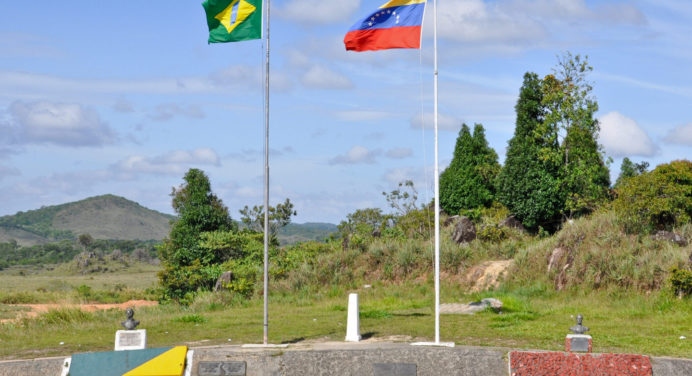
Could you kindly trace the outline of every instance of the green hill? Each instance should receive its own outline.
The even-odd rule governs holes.
[[[56,205],[0,217],[0,242],[7,242],[14,238],[20,245],[28,246],[66,239],[74,239],[81,234],[89,234],[95,239],[142,240],[161,240],[168,234],[170,227],[170,220],[175,217],[143,207],[135,202],[113,195],[103,195],[85,199],[80,201]]]
[[[279,230],[278,237],[281,245],[290,244],[307,241],[322,241],[329,237],[329,235],[337,230],[337,226],[330,223],[321,223],[310,222],[306,223],[300,224],[291,223]]]
[[[74,240],[81,234],[89,234],[95,239],[128,240],[160,240],[168,235],[170,228],[170,221],[176,217],[149,209],[125,198],[109,194],[87,198],[79,201],[52,206],[47,206],[42,208],[0,217],[0,243],[6,243],[15,240],[20,246],[29,246],[64,240]],[[337,229],[336,225],[328,223],[309,223],[299,224],[291,223],[280,230],[278,236],[281,244],[292,244],[304,241],[325,239]]]

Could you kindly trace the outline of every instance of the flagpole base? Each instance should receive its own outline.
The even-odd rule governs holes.
[[[446,347],[451,348],[455,347],[455,343],[453,342],[414,342],[416,343],[411,343],[412,346],[419,346],[438,347]]]

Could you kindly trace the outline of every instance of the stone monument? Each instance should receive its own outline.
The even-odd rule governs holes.
[[[589,328],[583,325],[583,316],[579,313],[576,318],[577,324],[569,329],[574,333],[566,335],[565,344],[565,352],[581,352],[592,353],[592,337],[583,333],[589,331]]]
[[[131,307],[126,310],[126,320],[120,324],[127,330],[117,330],[115,338],[115,351],[128,350],[140,350],[146,348],[146,329],[137,330],[136,328],[140,322],[134,319],[134,311]]]

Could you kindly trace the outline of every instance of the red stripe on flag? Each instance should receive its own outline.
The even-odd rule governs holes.
[[[344,39],[346,50],[361,51],[370,51],[395,48],[420,48],[420,44],[421,26],[404,26],[395,28],[381,29],[355,30],[347,33]]]

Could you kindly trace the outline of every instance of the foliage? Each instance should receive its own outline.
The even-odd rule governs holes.
[[[640,163],[633,163],[629,158],[625,157],[622,162],[621,167],[620,173],[615,183],[614,187],[617,188],[621,185],[624,180],[630,178],[640,175],[647,172],[649,166],[649,162],[643,161]]]
[[[263,234],[250,231],[237,232],[233,231],[216,231],[201,234],[200,247],[205,250],[207,254],[215,256],[212,262],[216,263],[218,274],[209,282],[213,284],[220,274],[224,271],[232,271],[233,277],[230,283],[224,287],[245,297],[251,296],[254,291],[255,284],[262,275],[263,256],[264,252]],[[270,257],[276,253],[276,243],[273,243],[270,249]],[[274,256],[271,261],[275,262]]]
[[[5,267],[16,265],[39,265],[63,263],[71,260],[81,251],[70,241],[64,240],[60,242],[37,245],[26,247],[19,246],[16,242],[4,243],[0,243],[0,271]]]
[[[407,180],[403,182],[399,182],[398,188],[390,192],[391,193],[382,192],[382,194],[386,199],[390,207],[394,209],[395,211],[394,215],[403,216],[413,211],[418,209],[417,203],[418,195],[417,190],[415,189],[413,181]]]
[[[184,177],[185,183],[177,189],[173,189],[171,194],[173,208],[178,215],[178,219],[174,222],[169,235],[158,248],[163,269],[159,274],[160,282],[164,290],[164,299],[188,299],[200,288],[210,288],[220,273],[217,263],[223,260],[222,255],[209,253],[208,249],[200,247],[200,234],[204,232],[237,230],[237,225],[231,219],[227,209],[219,198],[211,192],[211,187],[208,177],[199,169],[190,169]]]
[[[591,83],[587,79],[587,74],[593,69],[586,58],[568,53],[558,58],[558,64],[553,73],[540,80],[535,73],[526,73],[516,108],[517,116],[515,133],[509,144],[505,166],[497,179],[498,197],[526,227],[534,231],[545,230],[554,231],[559,228],[561,217],[573,218],[593,212],[610,198],[609,170],[604,160],[604,153],[597,141],[600,127],[594,116],[599,107],[593,95]]]
[[[560,157],[563,161],[561,165],[561,187],[566,198],[564,212],[567,217],[589,213],[593,211],[608,199],[609,172],[603,158],[604,153],[597,141],[600,128],[598,120],[593,117],[598,108],[598,103],[592,95],[592,86],[585,76],[594,69],[588,64],[588,57],[567,53],[558,59],[558,65],[553,75],[547,75],[542,84],[543,94],[542,104],[545,108],[544,125],[563,137],[557,156],[553,154],[552,158]]]
[[[659,230],[668,230],[689,222],[692,217],[692,162],[685,159],[657,166],[653,171],[627,179],[623,180],[617,190],[618,197],[613,203],[613,208],[618,214],[621,222],[628,233],[649,233]]]
[[[494,198],[494,181],[500,169],[496,152],[489,146],[485,137],[485,132],[482,124],[476,124],[472,135],[468,126],[463,124],[456,142],[453,158],[449,166],[440,174],[440,207],[451,215],[457,214],[464,209],[472,209],[490,205]]]
[[[269,229],[272,236],[276,236],[278,230],[291,223],[291,217],[297,215],[297,211],[293,209],[295,208],[288,197],[283,203],[278,204],[274,207],[269,205]],[[245,226],[246,228],[256,232],[264,232],[264,217],[265,217],[263,205],[255,206],[250,208],[246,205],[243,209],[239,210],[241,217],[241,221]]]
[[[389,231],[385,231],[385,236],[386,236],[400,232],[405,237],[411,239],[426,239],[430,238],[433,231],[434,221],[434,210],[430,206],[419,210],[412,211],[402,216],[395,218],[395,227],[399,232]]]
[[[346,220],[342,220],[337,227],[340,234],[345,238],[353,234],[356,234],[362,237],[371,236],[374,231],[385,229],[388,221],[391,216],[387,216],[383,214],[381,209],[377,208],[367,208],[363,209],[359,209],[347,215]]]
[[[514,134],[508,145],[505,163],[497,178],[497,199],[509,209],[524,226],[535,231],[540,227],[556,228],[559,223],[560,215],[564,202],[564,196],[560,189],[559,171],[561,159],[553,157],[558,152],[559,146],[556,130],[543,124],[546,110],[543,105],[543,97],[542,82],[535,73],[526,73],[515,108],[516,112],[516,126]]]
[[[692,295],[692,270],[676,268],[675,266],[671,271],[670,278],[669,278],[671,285],[674,294],[680,297]]]
[[[55,240],[71,239],[75,237],[70,230],[60,230],[53,228],[53,219],[57,213],[61,211],[67,204],[54,206],[44,207],[40,209],[23,212],[19,212],[11,216],[0,217],[0,226],[15,228],[21,229],[40,236]]]

